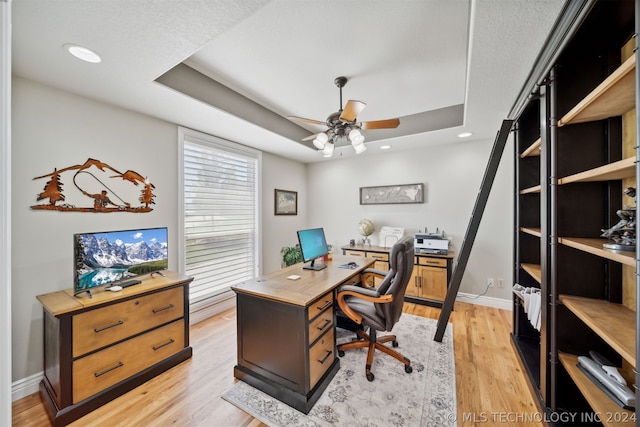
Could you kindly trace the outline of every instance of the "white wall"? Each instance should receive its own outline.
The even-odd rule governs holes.
[[[338,160],[313,164],[308,167],[308,199],[309,225],[324,226],[328,241],[338,247],[348,244],[350,239],[362,239],[357,230],[357,223],[363,218],[371,219],[376,227],[372,240],[373,245],[378,243],[377,233],[382,225],[405,227],[405,235],[412,235],[428,226],[429,231],[444,230],[452,240],[452,249],[457,252],[460,248],[486,167],[493,141],[480,141],[428,147],[418,150],[394,152],[392,150],[371,156],[346,157]],[[485,290],[488,277],[505,279],[504,289],[490,288],[486,296],[511,300],[513,203],[512,194],[513,181],[512,140],[505,149],[496,177],[459,292],[477,295]],[[359,188],[363,186],[405,184],[425,183],[425,204],[381,205],[359,205]]]
[[[168,226],[170,231],[170,268],[176,268],[177,186],[177,125],[61,91],[14,76],[12,90],[12,198],[11,202],[12,260],[12,380],[19,381],[42,371],[42,310],[35,295],[71,288],[72,281],[72,234],[76,232],[159,226]],[[297,243],[296,230],[313,226],[325,226],[329,243],[339,247],[358,237],[356,225],[361,218],[371,218],[378,227],[382,225],[403,226],[409,235],[424,227],[444,229],[453,239],[455,249],[459,248],[488,158],[492,140],[426,148],[417,151],[379,154],[307,165],[264,153],[262,180],[262,272],[275,271],[280,265],[279,248]],[[156,187],[154,211],[145,214],[117,213],[106,214],[34,211],[29,208],[43,188],[44,180],[32,180],[52,170],[83,162],[91,156],[124,170],[131,169],[146,175]],[[460,291],[477,294],[483,291],[487,276],[505,279],[507,288],[490,290],[488,296],[510,299],[512,198],[512,161],[508,153],[503,159]],[[359,206],[358,190],[360,186],[411,183],[426,183],[426,204]],[[273,196],[275,188],[298,191],[298,216],[274,216]]]
[[[10,352],[11,334],[11,263],[11,203],[7,203],[11,195],[11,104],[11,44],[12,2],[8,1],[0,1],[0,201],[0,255],[0,398],[0,425],[9,425],[11,421],[11,356]]]
[[[280,249],[284,246],[292,246],[297,243],[297,236],[296,231],[305,228],[307,224],[307,198],[306,166],[301,163],[276,156],[263,152],[262,208],[263,228],[262,232],[263,244],[263,265],[262,272],[267,273],[279,269],[281,265]],[[274,215],[274,189],[293,191],[298,192],[298,215]]]
[[[14,382],[41,372],[43,368],[43,347],[42,308],[36,299],[37,295],[71,288],[73,279],[72,234],[79,232],[162,226],[169,227],[170,269],[177,269],[177,187],[177,150],[178,126],[174,124],[81,97],[14,76],[12,111],[13,116],[12,219],[12,376]],[[57,168],[83,163],[89,157],[103,161],[122,171],[130,169],[147,176],[155,186],[155,205],[150,213],[81,213],[31,210],[29,206],[42,203],[36,200],[47,179],[32,180]],[[305,165],[271,155],[263,155],[263,174],[262,249],[265,273],[280,267],[279,247],[295,242],[297,229],[303,228],[306,210],[303,196],[299,202],[300,216],[273,216],[273,188],[280,188],[297,191],[304,196],[306,174]],[[65,182],[63,189],[73,188],[73,182]]]

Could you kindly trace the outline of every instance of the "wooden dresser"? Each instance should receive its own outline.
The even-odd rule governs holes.
[[[66,425],[172,367],[191,357],[193,351],[189,345],[189,322],[188,285],[194,279],[174,272],[165,271],[163,277],[159,275],[143,280],[141,284],[129,287],[117,292],[94,290],[92,299],[84,295],[74,297],[72,289],[37,296],[44,309],[44,377],[40,385],[40,393],[54,426]]]

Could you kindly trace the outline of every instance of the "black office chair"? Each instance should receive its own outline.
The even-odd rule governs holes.
[[[339,316],[344,315],[356,324],[370,328],[367,334],[363,328],[355,331],[361,339],[345,343],[338,346],[338,354],[341,358],[346,350],[357,348],[368,348],[365,370],[367,379],[373,382],[374,376],[371,370],[375,348],[395,358],[405,365],[405,372],[412,373],[410,360],[391,348],[382,344],[391,341],[394,348],[398,346],[395,335],[388,335],[377,338],[377,331],[385,331],[390,332],[399,319],[402,313],[404,295],[413,269],[414,259],[413,237],[404,237],[391,248],[389,259],[390,268],[388,272],[371,269],[365,269],[361,275],[373,274],[384,278],[379,286],[374,289],[350,285],[343,286],[338,289],[337,300],[340,311]]]

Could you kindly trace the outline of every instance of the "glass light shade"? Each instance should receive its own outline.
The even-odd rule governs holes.
[[[330,156],[333,154],[335,146],[333,142],[327,142],[322,150],[322,154],[326,156]]]
[[[363,152],[367,149],[365,145],[363,143],[359,143],[361,144],[354,145],[354,149],[356,154],[359,154]]]
[[[314,146],[320,150],[324,149],[325,148],[325,144],[328,142],[328,138],[327,134],[323,133],[319,133],[313,141]]]
[[[364,141],[364,137],[358,129],[354,129],[349,132],[349,133],[348,137],[354,147],[359,144],[362,144]]]
[[[91,50],[87,48],[81,46],[70,44],[66,44],[62,46],[70,53],[77,58],[87,62],[93,63],[97,63],[101,62],[101,58],[98,54]]]

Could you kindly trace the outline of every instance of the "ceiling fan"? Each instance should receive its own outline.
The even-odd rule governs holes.
[[[346,84],[348,80],[345,76],[335,78],[334,82],[340,91],[340,107],[339,111],[333,113],[324,121],[310,119],[293,116],[287,117],[290,119],[318,125],[325,125],[329,128],[324,132],[311,135],[302,140],[313,140],[314,146],[320,150],[325,156],[329,157],[332,155],[335,148],[336,141],[341,138],[347,138],[351,143],[358,155],[366,150],[364,143],[364,137],[360,130],[395,128],[399,126],[400,122],[399,118],[364,122],[357,122],[357,116],[367,105],[360,101],[348,100],[344,108],[342,106],[342,89]]]

